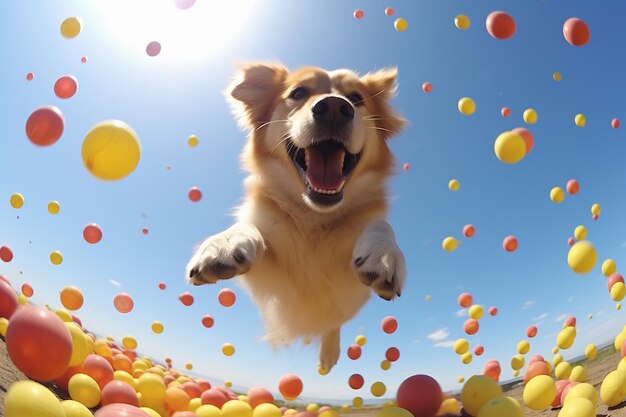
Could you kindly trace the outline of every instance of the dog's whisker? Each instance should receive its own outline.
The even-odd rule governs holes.
[[[394,134],[397,133],[391,130],[376,126],[366,126],[367,129],[372,129],[379,130],[392,134]]]
[[[255,131],[257,131],[273,123],[284,122],[289,122],[289,120],[287,119],[281,119],[279,120],[272,120],[264,123],[255,129]]]

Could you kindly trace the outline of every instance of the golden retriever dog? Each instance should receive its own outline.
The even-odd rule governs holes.
[[[394,167],[394,161],[386,141],[400,131],[405,122],[391,107],[390,102],[396,90],[396,69],[386,69],[360,76],[348,69],[329,71],[310,67],[291,72],[281,65],[260,63],[244,66],[228,92],[242,125],[251,133],[240,159],[249,174],[245,181],[245,199],[236,212],[236,223],[228,229],[210,237],[200,244],[187,266],[187,280],[194,285],[210,284],[241,275],[243,284],[258,307],[266,325],[266,338],[273,346],[291,343],[298,338],[321,340],[319,366],[328,372],[336,364],[340,354],[340,327],[358,312],[368,299],[372,290],[385,300],[400,296],[406,274],[405,259],[397,244],[393,230],[386,220],[387,204],[386,182]]]

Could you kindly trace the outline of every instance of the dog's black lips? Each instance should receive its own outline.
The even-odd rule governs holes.
[[[315,191],[312,187],[307,178],[307,172],[308,168],[306,162],[305,149],[297,147],[290,139],[286,143],[287,151],[293,161],[296,168],[300,174],[307,187],[307,193],[310,199],[317,204],[324,206],[331,206],[340,202],[343,197],[343,189],[333,194],[325,194]],[[345,152],[341,173],[345,182],[360,160],[361,153],[354,154],[349,152],[342,143],[333,139],[328,139],[318,142],[310,147],[321,153],[335,151],[339,148]]]

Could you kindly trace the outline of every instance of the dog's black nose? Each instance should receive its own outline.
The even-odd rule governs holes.
[[[335,96],[328,96],[318,101],[313,105],[312,110],[313,116],[316,121],[330,124],[343,125],[353,120],[354,116],[354,109],[351,103],[345,99]]]

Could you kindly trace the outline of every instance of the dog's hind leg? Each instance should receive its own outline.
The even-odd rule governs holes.
[[[245,273],[249,270],[251,265],[265,250],[265,242],[259,230],[253,225],[246,223],[236,223],[228,229],[220,233],[207,238],[197,249],[187,266],[187,281],[194,285],[211,284],[221,279],[228,279]]]
[[[319,367],[327,371],[330,371],[338,361],[340,354],[340,328],[335,328],[324,333],[321,340],[320,356]]]

